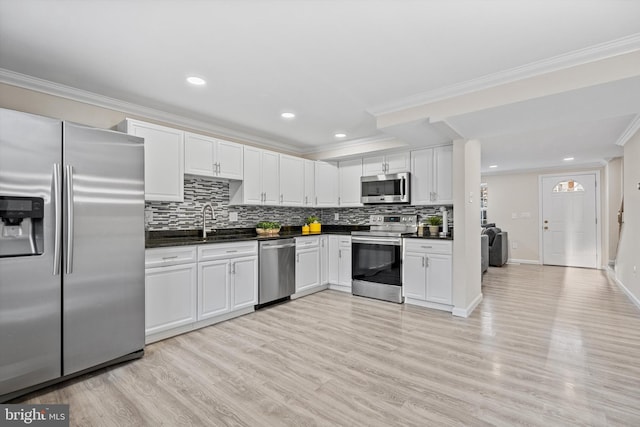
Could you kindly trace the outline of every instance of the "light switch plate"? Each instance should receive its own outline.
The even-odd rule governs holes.
[[[144,214],[145,222],[149,222],[153,221],[153,211],[150,209],[146,209],[144,212]]]
[[[236,212],[229,212],[229,222],[237,222],[238,220],[238,213]]]
[[[518,217],[518,213],[512,213],[512,219],[517,219]]]
[[[334,213],[334,220],[337,220],[335,221],[339,220],[339,213]]]

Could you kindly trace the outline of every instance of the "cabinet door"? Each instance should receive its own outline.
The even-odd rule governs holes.
[[[390,174],[406,172],[410,171],[411,167],[410,160],[410,156],[409,152],[400,153],[392,154],[385,156],[386,168],[386,172],[384,173]]]
[[[327,236],[320,236],[320,282],[323,286],[329,283],[329,245]]]
[[[413,205],[428,204],[433,203],[433,149],[424,149],[411,152],[411,202]]]
[[[303,202],[304,206],[313,206],[315,202],[315,162],[311,160],[304,160],[304,196]]]
[[[215,143],[214,139],[190,133],[185,133],[184,150],[185,155],[184,159],[185,163],[184,172],[186,174],[214,177],[213,155]]]
[[[317,246],[314,248],[301,250],[296,252],[296,282],[295,284],[297,292],[320,285],[320,252]]]
[[[220,260],[214,261],[202,262],[198,264],[198,320],[202,320],[222,314],[226,313],[230,311],[230,264],[229,260]]]
[[[253,306],[257,304],[258,282],[258,257],[250,257],[231,259],[231,272],[232,302],[231,300],[232,309],[235,310]]]
[[[434,190],[436,202],[453,204],[453,174],[452,170],[453,166],[453,146],[450,145],[434,148]]]
[[[279,155],[276,153],[268,151],[262,151],[262,191],[264,194],[264,204],[271,205],[280,205],[279,177]]]
[[[452,304],[452,260],[451,255],[431,254],[427,254],[427,275],[426,300],[444,304]]]
[[[348,246],[341,245],[339,252],[339,279],[338,284],[349,287],[353,286],[352,285],[352,251],[350,245]]]
[[[152,201],[183,201],[184,173],[184,132],[162,126],[127,120],[127,133],[144,138],[145,180],[145,200]]]
[[[385,173],[385,156],[374,156],[372,157],[367,157],[363,158],[363,176],[368,176],[381,174]]]
[[[362,206],[360,200],[361,184],[360,179],[362,175],[362,161],[359,157],[358,159],[343,161],[339,161],[339,206],[345,207],[352,206]]]
[[[151,268],[145,270],[145,334],[149,335],[192,323],[196,321],[196,304],[197,284],[196,263],[165,267]]]
[[[213,162],[217,163],[218,169],[216,176],[223,178],[238,180],[243,180],[243,145],[223,140],[218,140],[216,144],[216,149],[214,153],[214,158]]]
[[[334,207],[338,206],[338,185],[339,177],[337,165],[333,163],[323,162],[317,161],[315,169],[316,174],[315,185],[316,201],[315,205],[319,207]]]
[[[339,274],[340,272],[339,255],[340,257],[339,251],[340,249],[338,236],[328,236],[328,282],[332,284],[339,284],[340,280]]]
[[[260,149],[244,146],[244,168],[242,188],[243,199],[242,202],[246,204],[262,204],[263,198],[261,177],[262,173],[261,160],[262,152]]]
[[[304,159],[285,155],[280,155],[279,164],[279,177],[280,199],[281,205],[286,206],[302,206],[304,201],[305,182]]]
[[[426,282],[427,278],[426,273],[426,255],[422,253],[406,252],[403,259],[403,280],[404,296],[411,299],[424,300],[426,299]]]

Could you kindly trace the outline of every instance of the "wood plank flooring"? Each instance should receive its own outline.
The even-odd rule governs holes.
[[[334,426],[528,425],[535,426],[640,426],[640,312],[604,273],[596,270],[509,264],[502,268],[490,268],[483,282],[484,300],[469,319],[453,317],[448,313],[412,306],[381,302],[328,290],[148,346],[143,359],[90,375],[22,398],[21,403],[70,403],[71,425],[84,426]]]

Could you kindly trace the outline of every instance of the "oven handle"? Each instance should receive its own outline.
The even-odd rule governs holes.
[[[385,237],[373,237],[352,236],[352,243],[375,244],[382,245],[397,246],[401,246],[401,238]]]
[[[407,178],[403,177],[401,179],[401,200],[403,200],[405,199],[406,189],[406,179]]]

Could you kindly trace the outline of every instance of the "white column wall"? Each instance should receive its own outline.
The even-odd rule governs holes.
[[[454,218],[453,269],[453,315],[464,317],[469,316],[482,299],[481,287],[480,202],[480,163],[481,159],[480,142],[476,140],[454,140],[453,145],[453,172]]]

